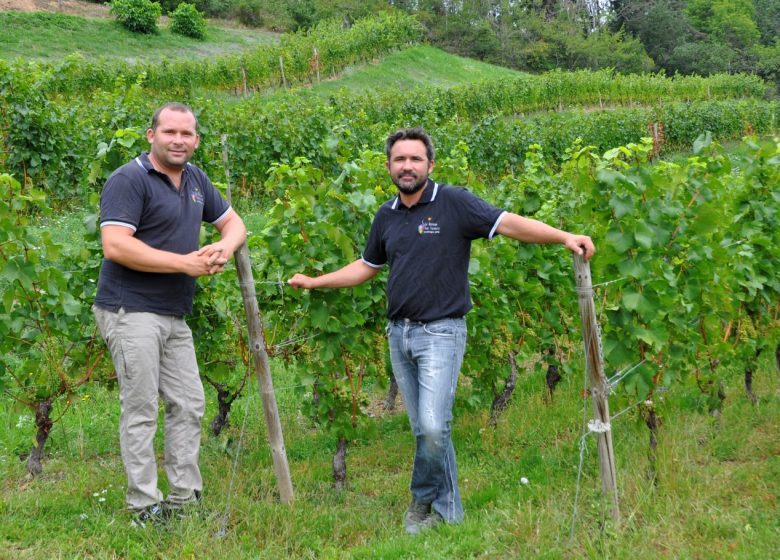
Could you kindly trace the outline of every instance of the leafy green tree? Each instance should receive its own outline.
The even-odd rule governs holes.
[[[694,30],[681,2],[674,0],[662,0],[658,1],[644,0],[615,2],[613,7],[614,11],[611,26],[616,31],[622,29],[640,40],[648,54],[659,68],[667,68],[671,56],[675,49],[691,40],[691,36]]]
[[[775,0],[753,0],[753,4],[755,9],[755,20],[761,36],[761,44],[772,47],[780,36],[780,3]]]
[[[726,44],[712,41],[699,41],[682,44],[676,47],[664,65],[665,69],[670,72],[678,72],[682,74],[690,74],[709,75],[721,72],[732,72],[738,57],[736,52]]]
[[[687,10],[692,23],[697,30],[706,34],[708,38],[707,43],[717,50],[717,55],[726,55],[726,49],[717,45],[722,45],[728,48],[733,53],[729,60],[729,71],[752,71],[755,67],[755,60],[753,56],[753,48],[758,44],[762,36],[755,19],[755,12],[752,0],[689,0]],[[705,55],[703,47],[695,50]],[[709,57],[714,63],[714,55]]]
[[[288,4],[287,8],[294,24],[292,31],[300,29],[307,29],[313,26],[318,21],[313,0],[291,0]]]
[[[752,0],[689,0],[686,10],[694,26],[700,31],[709,35],[717,41],[725,43],[736,49],[743,49],[751,46],[760,40],[760,32],[755,21],[755,14]]]
[[[517,17],[511,27],[523,30],[513,35],[509,42],[510,47],[501,49],[502,56],[516,57],[516,67],[533,71],[546,71],[558,68],[565,69],[592,68],[590,69],[613,68],[621,72],[640,72],[653,70],[653,63],[638,40],[620,31],[614,32],[604,29],[592,32],[583,32],[579,23],[566,16],[561,16],[552,24],[533,14],[525,14]]]
[[[774,80],[780,87],[780,38],[778,38],[773,46],[768,46],[759,45],[754,48],[754,53],[757,59],[757,73],[767,79]]]

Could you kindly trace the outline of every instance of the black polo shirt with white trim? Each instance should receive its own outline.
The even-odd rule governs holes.
[[[232,210],[203,171],[189,163],[183,171],[179,190],[173,185],[168,176],[155,170],[146,152],[115,171],[108,179],[101,194],[100,211],[100,226],[120,226],[132,229],[135,237],[154,248],[180,254],[187,254],[199,248],[199,234],[202,221],[217,224]],[[153,273],[134,270],[104,258],[101,268],[95,304],[113,311],[123,307],[128,311],[139,311],[181,316],[191,313],[196,278],[180,273]]]
[[[388,304],[388,316],[391,320],[404,319],[426,322],[445,318],[462,317],[472,308],[468,280],[468,269],[472,239],[493,237],[504,213],[462,188],[442,185],[429,180],[418,203],[407,209],[398,196],[382,205],[375,216],[362,258],[367,265],[376,268],[389,264],[389,276],[387,284]]]

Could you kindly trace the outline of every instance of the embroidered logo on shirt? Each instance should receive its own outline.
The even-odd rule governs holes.
[[[204,205],[204,199],[203,195],[198,187],[194,187],[191,192],[190,197],[193,203],[197,204]]]
[[[429,234],[433,234],[437,235],[441,232],[439,224],[436,222],[432,222],[433,218],[430,216],[420,222],[422,223],[417,226],[418,234],[420,235]]]

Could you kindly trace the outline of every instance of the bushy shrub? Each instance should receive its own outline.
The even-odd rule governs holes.
[[[293,30],[303,29],[307,29],[313,26],[318,20],[317,15],[317,11],[312,0],[290,0],[287,6],[287,10],[295,25]]]
[[[250,27],[259,27],[263,26],[264,22],[262,11],[262,4],[260,0],[238,0],[234,8],[235,17],[243,24]]]
[[[170,30],[174,33],[198,39],[204,39],[206,28],[206,22],[203,14],[192,4],[182,1],[174,11],[170,13]]]
[[[190,0],[187,2],[194,5],[205,17],[212,18],[224,18],[226,19],[230,17],[236,0]],[[170,13],[174,11],[183,0],[158,0],[162,7],[164,13]]]
[[[215,18],[228,18],[231,16],[236,0],[192,0],[195,6],[208,17]]]
[[[157,25],[162,12],[161,6],[159,2],[148,0],[113,0],[111,4],[111,12],[122,26],[131,31],[141,33],[158,33],[158,29]]]

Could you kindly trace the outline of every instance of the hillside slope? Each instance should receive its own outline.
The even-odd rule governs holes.
[[[39,11],[46,12],[57,12],[88,17],[109,17],[109,7],[105,4],[99,4],[78,0],[0,0],[0,11],[10,11],[33,12]]]
[[[485,80],[506,79],[519,77],[524,73],[447,53],[440,49],[426,45],[419,45],[390,54],[374,64],[360,66],[346,69],[337,80],[325,81],[312,87],[313,92],[320,94],[329,94],[342,89],[351,91],[376,90],[409,89],[419,86],[441,87],[446,88]]]
[[[110,15],[108,6],[73,0],[63,0],[61,12],[55,0],[0,0],[0,59],[12,60],[18,58],[56,62],[64,56],[77,52],[88,58],[99,57],[122,58],[131,62],[137,60],[169,60],[173,58],[209,57],[227,53],[241,52],[258,45],[271,44],[278,42],[279,34],[263,30],[238,28],[235,23],[222,20],[209,20],[205,40],[198,40],[173,34],[167,29],[168,17],[161,17],[158,34],[133,33],[119,26]]]

